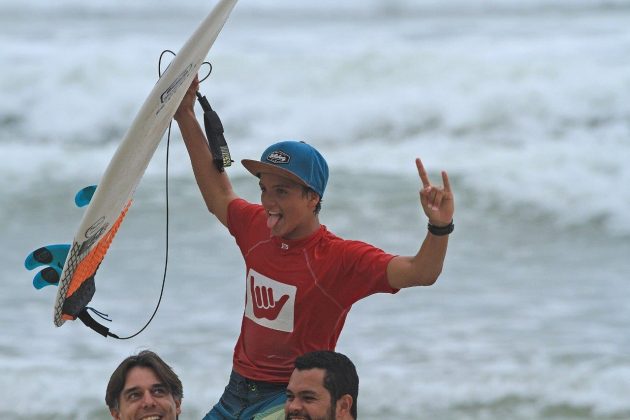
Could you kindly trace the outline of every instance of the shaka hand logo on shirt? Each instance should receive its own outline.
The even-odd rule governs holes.
[[[297,287],[293,285],[281,282],[261,274],[252,269],[248,270],[246,283],[247,293],[245,316],[257,324],[269,328],[280,331],[289,332],[293,331],[294,324],[295,302],[297,291]]]
[[[250,275],[250,290],[251,292],[254,316],[258,318],[265,318],[272,321],[276,319],[282,308],[289,299],[289,295],[282,295],[278,301],[275,301],[273,294],[273,289],[265,286],[255,286],[254,277]]]

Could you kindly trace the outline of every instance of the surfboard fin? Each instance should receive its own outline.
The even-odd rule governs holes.
[[[35,275],[33,279],[33,286],[38,290],[50,285],[58,286],[61,274],[61,271],[53,267],[46,267]]]
[[[26,258],[24,263],[26,270],[32,270],[38,267],[46,266],[44,269],[37,273],[33,279],[33,286],[37,289],[41,289],[46,286],[51,285],[57,285],[59,281],[64,264],[70,248],[70,244],[54,244],[41,247],[30,253]]]
[[[26,258],[24,265],[27,270],[32,270],[41,266],[46,266],[43,270],[39,271],[33,278],[33,286],[38,290],[50,285],[58,285],[65,262],[70,249],[70,244],[54,244],[41,247],[30,253]],[[97,185],[91,185],[81,189],[75,196],[74,201],[78,207],[83,207],[89,204],[96,190]]]
[[[25,260],[24,264],[26,269],[31,270],[40,266],[50,266],[55,267],[61,270],[66,259],[70,248],[70,244],[55,244],[41,247],[30,253]]]
[[[95,192],[97,185],[91,185],[84,188],[77,192],[75,196],[75,203],[77,207],[83,207],[89,204]]]

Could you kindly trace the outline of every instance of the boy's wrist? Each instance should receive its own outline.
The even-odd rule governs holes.
[[[444,236],[448,235],[453,232],[454,228],[454,224],[452,219],[449,224],[443,225],[438,225],[431,223],[431,220],[427,225],[428,231],[432,234],[436,236]]]

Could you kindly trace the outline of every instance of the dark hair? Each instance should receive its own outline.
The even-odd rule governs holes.
[[[183,397],[183,387],[181,382],[170,366],[163,361],[156,353],[148,350],[143,350],[139,354],[130,356],[123,360],[111,375],[106,391],[105,401],[110,410],[118,410],[120,403],[119,399],[124,388],[128,372],[135,367],[142,367],[151,369],[175,400],[180,401]]]
[[[332,351],[315,351],[302,355],[295,360],[295,368],[300,371],[304,370],[317,369],[325,370],[324,381],[324,386],[328,391],[331,397],[331,402],[336,403],[343,395],[348,394],[352,397],[353,401],[351,409],[351,414],[355,420],[357,417],[357,405],[359,385],[359,379],[354,365],[348,357],[340,353]]]
[[[302,187],[303,189],[303,195],[307,195],[310,193],[317,195],[319,198],[319,200],[314,210],[314,214],[319,214],[322,204],[322,199],[320,195],[315,191],[311,188],[303,185]]]

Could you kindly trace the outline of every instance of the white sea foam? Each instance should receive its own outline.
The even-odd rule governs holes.
[[[204,89],[222,116],[236,157],[256,155],[268,144],[280,138],[298,138],[313,142],[329,152],[332,165],[361,171],[368,156],[375,156],[372,171],[398,172],[417,155],[461,178],[462,185],[506,206],[532,205],[572,224],[602,219],[616,229],[630,230],[626,215],[630,204],[628,189],[617,191],[611,202],[596,199],[607,186],[628,179],[628,125],[627,63],[622,59],[630,38],[617,14],[579,14],[559,30],[555,14],[478,16],[471,21],[455,16],[434,16],[364,27],[345,21],[280,22],[255,37],[244,28],[266,24],[249,16],[228,26],[212,56],[216,72]],[[17,24],[18,36],[1,54],[16,65],[4,69],[3,89],[16,100],[2,103],[3,129],[0,138],[4,153],[22,159],[14,141],[29,144],[35,160],[48,161],[56,144],[66,161],[81,162],[85,144],[92,144],[86,166],[101,167],[107,153],[122,136],[156,77],[157,56],[162,48],[177,49],[172,39],[182,40],[183,36],[156,35],[148,21],[136,29],[125,20],[117,31],[114,17],[101,22],[97,16],[88,19],[96,27],[74,40],[84,26],[67,25],[63,31],[42,39],[33,39],[31,27]],[[18,166],[2,167],[6,179],[33,182]],[[54,177],[84,173],[84,164],[61,165]],[[175,22],[181,33],[197,20],[188,17]],[[71,54],[65,49],[72,38]]]

